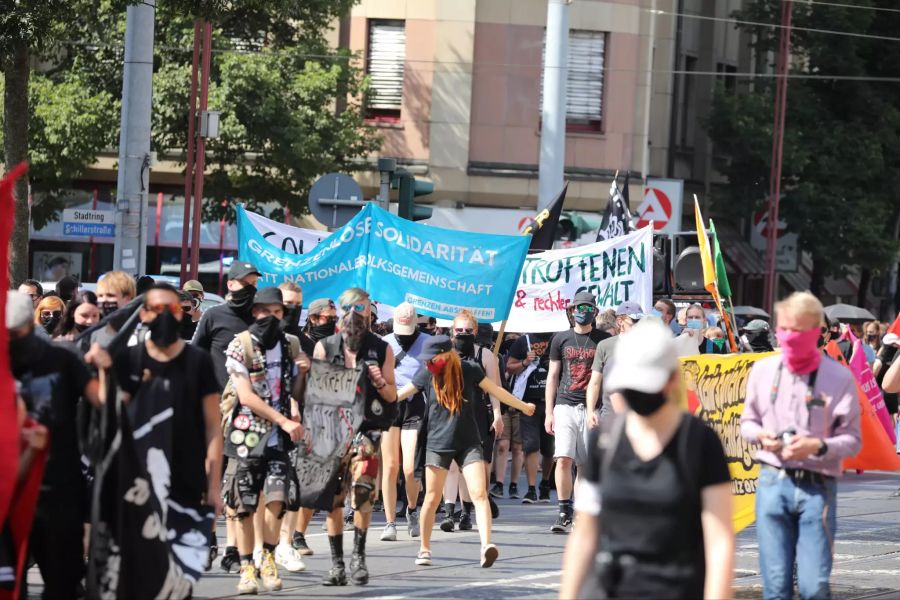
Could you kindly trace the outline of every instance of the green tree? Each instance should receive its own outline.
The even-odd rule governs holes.
[[[803,76],[789,79],[780,212],[790,229],[800,234],[801,247],[813,257],[812,291],[820,294],[825,276],[843,274],[848,266],[860,265],[864,277],[859,302],[864,302],[870,276],[889,267],[898,248],[892,231],[899,206],[895,195],[900,159],[900,101],[895,84],[868,80],[876,77],[900,77],[900,52],[896,43],[870,38],[819,33],[808,30],[825,29],[875,36],[893,36],[900,28],[897,13],[880,13],[864,8],[892,6],[889,0],[855,0],[856,7],[823,6],[812,3],[794,3],[791,75]],[[763,206],[767,199],[769,187],[775,81],[771,78],[758,78],[743,86],[745,93],[731,94],[719,91],[707,127],[716,147],[731,158],[723,170],[730,183],[716,199],[716,210],[737,218]],[[781,2],[777,0],[755,0],[735,16],[738,20],[762,23],[779,23]],[[756,55],[761,58],[777,47],[778,28],[741,25],[754,33]]]

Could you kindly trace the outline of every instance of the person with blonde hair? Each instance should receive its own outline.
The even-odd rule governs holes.
[[[50,337],[55,337],[58,335],[56,330],[60,322],[65,311],[65,306],[62,300],[57,296],[47,296],[41,299],[34,311],[34,323],[41,326],[43,332]]]
[[[136,287],[133,277],[124,271],[110,271],[102,276],[97,283],[96,291],[101,314],[105,317],[128,304],[136,295]]]
[[[448,336],[434,336],[427,341],[418,359],[426,365],[398,394],[400,400],[413,396],[417,391],[425,393],[426,407],[419,445],[424,450],[426,494],[421,516],[421,541],[415,564],[426,567],[432,564],[430,542],[435,515],[450,465],[455,461],[460,467],[474,505],[481,543],[481,567],[488,568],[495,562],[500,553],[491,540],[491,515],[487,489],[488,481],[481,435],[476,420],[475,403],[484,402],[483,394],[487,393],[500,401],[529,415],[534,413],[536,405],[523,402],[493,382],[476,363],[463,360],[453,349],[453,343]]]
[[[747,381],[741,432],[746,441],[760,445],[755,458],[761,465],[756,494],[757,535],[764,596],[768,598],[791,598],[795,563],[797,584],[801,598],[826,598],[830,596],[829,583],[833,560],[833,547],[836,524],[836,489],[843,459],[855,455],[861,447],[859,407],[854,379],[849,370],[820,351],[818,343],[825,321],[822,303],[810,292],[796,292],[776,304],[776,336],[783,353],[755,361]]]

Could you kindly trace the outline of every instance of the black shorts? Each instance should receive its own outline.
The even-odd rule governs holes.
[[[425,404],[424,395],[419,392],[406,401],[402,401],[398,403],[398,414],[392,426],[405,430],[419,430],[425,413]]]
[[[223,493],[225,504],[234,511],[239,518],[255,513],[258,507],[260,493],[264,493],[266,503],[279,502],[284,503],[284,510],[293,511],[299,509],[299,498],[296,474],[287,453],[268,449],[262,458],[233,459],[229,460],[223,487]]]
[[[520,419],[520,427],[523,449],[527,455],[538,451],[544,458],[552,458],[554,455],[554,437],[546,431],[544,424],[545,422],[545,411],[543,402],[538,402],[536,411],[533,416],[528,416],[523,413]]]
[[[445,469],[449,469],[452,462],[455,460],[461,469],[471,463],[485,460],[480,446],[472,446],[461,451],[439,452],[426,449],[425,460],[425,465]]]

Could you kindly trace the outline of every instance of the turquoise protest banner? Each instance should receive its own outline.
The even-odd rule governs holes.
[[[343,290],[354,286],[366,289],[375,300],[393,306],[405,302],[413,304],[421,314],[449,318],[466,308],[482,321],[498,321],[507,317],[530,240],[528,236],[493,235],[443,229],[402,219],[370,203],[348,223],[335,231],[306,254],[295,255],[269,243],[255,228],[243,207],[237,207],[239,259],[254,264],[263,274],[259,283],[260,287],[277,285],[285,281],[292,281],[303,287],[305,299],[337,298]]]

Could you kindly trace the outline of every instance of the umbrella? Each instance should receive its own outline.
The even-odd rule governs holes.
[[[839,321],[845,323],[861,323],[876,320],[876,316],[866,309],[851,305],[845,304],[835,304],[825,308],[825,313],[830,319]]]
[[[735,316],[754,318],[770,319],[770,315],[765,310],[751,306],[733,306],[733,312]]]

